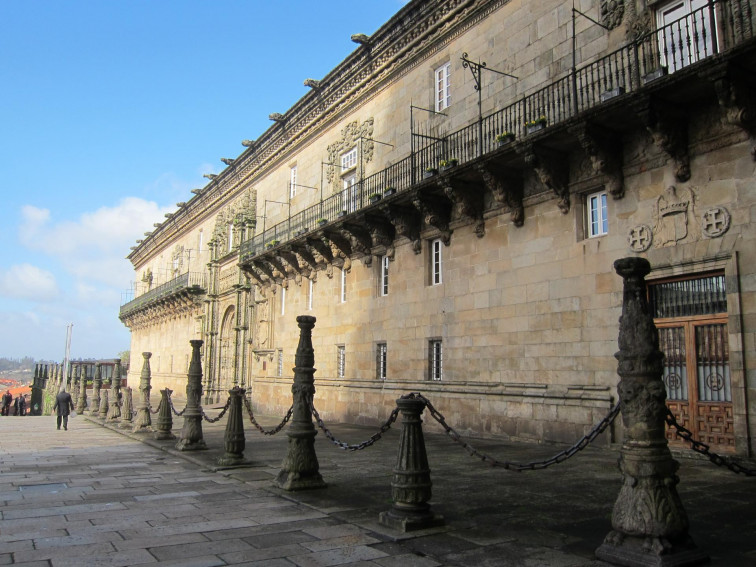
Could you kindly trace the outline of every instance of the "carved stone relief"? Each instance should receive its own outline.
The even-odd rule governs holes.
[[[701,224],[702,232],[705,237],[712,238],[720,237],[726,233],[730,226],[730,215],[727,209],[720,206],[709,208],[702,214]]]
[[[327,147],[328,156],[327,179],[329,184],[334,184],[338,179],[336,174],[340,167],[340,155],[356,145],[361,138],[362,140],[359,150],[361,155],[359,157],[358,163],[368,163],[373,159],[374,143],[372,139],[374,119],[371,116],[360,125],[358,121],[354,121],[348,124],[342,129],[341,138],[338,142],[331,144]]]
[[[640,253],[649,249],[653,240],[653,234],[651,229],[648,225],[642,224],[636,226],[631,229],[628,235],[628,245],[633,252]]]
[[[674,186],[670,186],[657,198],[653,211],[653,238],[655,248],[671,246],[687,238],[695,239],[699,233],[699,227],[695,212],[695,194],[692,189],[686,188],[678,189]]]
[[[255,227],[256,207],[256,191],[252,189],[247,189],[244,194],[235,201],[227,206],[220,212],[216,216],[216,220],[211,240],[211,243],[221,257],[229,248],[229,226],[234,225],[230,235],[234,240],[231,245],[237,246],[241,237],[241,230],[242,226]]]
[[[183,272],[184,256],[184,246],[176,245],[172,253],[171,258],[171,269],[172,277],[176,277]]]
[[[625,8],[624,5],[624,0],[601,0],[600,7],[600,22],[609,29],[614,29],[622,23]]]
[[[271,330],[270,301],[266,298],[255,302],[255,326],[253,335],[254,339],[254,347],[258,350],[263,350],[271,348],[270,344]]]

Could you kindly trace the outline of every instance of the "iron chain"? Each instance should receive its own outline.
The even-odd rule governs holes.
[[[170,407],[172,412],[175,416],[180,417],[183,415],[186,410],[186,407],[182,410],[180,412],[176,411],[171,398],[170,399],[170,395],[168,399],[169,399]]]
[[[310,411],[315,418],[318,425],[328,439],[334,444],[343,450],[354,451],[358,451],[366,448],[372,445],[382,437],[385,432],[389,430],[391,426],[396,420],[400,411],[396,407],[391,413],[387,421],[381,426],[379,431],[366,440],[361,443],[352,445],[337,439],[333,434],[326,426],[312,403],[310,405]]]
[[[717,454],[711,451],[709,445],[693,439],[693,433],[677,422],[676,418],[667,406],[666,422],[670,427],[675,429],[676,435],[690,444],[692,450],[704,455],[713,463],[718,466],[723,466],[735,473],[750,476],[756,476],[756,469],[749,469],[739,464]]]
[[[293,413],[294,405],[291,406],[281,422],[274,428],[266,431],[255,419],[249,400],[245,397],[242,398],[251,422],[256,429],[265,435],[274,435],[281,431],[285,425],[290,419]]]
[[[447,424],[443,415],[420,393],[414,393],[407,396],[423,401],[431,415],[444,429],[447,435],[454,441],[459,444],[471,455],[494,467],[499,467],[518,472],[529,470],[540,470],[567,460],[586,447],[602,433],[603,433],[619,414],[620,404],[616,404],[604,418],[587,434],[571,447],[547,459],[525,463],[521,463],[510,461],[500,461],[477,450],[468,443],[462,440],[460,434]]]
[[[219,421],[225,414],[229,408],[231,401],[230,395],[225,405],[218,416],[214,418],[208,417],[202,409],[201,414],[203,419],[209,423],[215,423]]]

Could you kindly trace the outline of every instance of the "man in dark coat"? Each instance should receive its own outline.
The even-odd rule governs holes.
[[[25,393],[24,395],[19,394],[18,407],[18,415],[21,416],[26,416],[27,401]]]
[[[65,390],[65,386],[62,386],[56,397],[56,399],[53,410],[57,410],[57,429],[59,430],[62,422],[65,431],[67,429],[68,419],[70,412],[74,410],[74,405],[70,394]]]
[[[10,408],[13,402],[13,398],[8,389],[3,395],[1,399],[2,401],[0,404],[1,409],[0,413],[2,416],[6,416],[10,415]]]

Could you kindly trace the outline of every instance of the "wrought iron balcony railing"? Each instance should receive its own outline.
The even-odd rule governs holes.
[[[119,315],[121,319],[144,307],[154,304],[159,301],[186,291],[197,294],[206,292],[206,282],[205,275],[201,273],[187,272],[158,286],[128,302],[121,306]]]
[[[646,34],[629,44],[593,62],[571,71],[567,75],[497,111],[439,140],[432,141],[422,138],[414,152],[400,161],[358,182],[352,187],[329,197],[254,236],[241,244],[241,262],[313,229],[322,223],[329,223],[366,207],[372,195],[381,195],[388,189],[398,192],[407,191],[419,182],[425,169],[429,167],[437,168],[441,160],[455,159],[459,165],[471,161],[498,149],[497,135],[510,132],[518,139],[528,135],[535,122],[546,128],[576,117],[616,97],[641,90],[650,82],[753,39],[755,27],[752,0],[713,0],[682,18]]]

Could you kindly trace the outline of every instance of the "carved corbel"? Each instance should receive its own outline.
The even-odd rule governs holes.
[[[390,205],[385,205],[382,209],[393,226],[396,234],[411,241],[413,250],[416,254],[420,254],[422,250],[422,244],[420,238],[420,234],[421,222],[418,213],[416,209],[399,205],[392,204]]]
[[[329,263],[333,262],[333,255],[329,244],[321,238],[308,238],[306,242],[307,247],[313,251],[313,256],[318,255],[323,258],[323,263]],[[319,263],[321,262],[315,260]]]
[[[336,231],[331,230],[326,234],[326,238],[331,242],[331,260],[332,262],[336,255],[333,252],[334,247],[338,253],[345,258],[349,258],[352,253],[352,246],[351,239]]]
[[[380,215],[366,215],[364,221],[368,229],[372,242],[372,246],[381,246],[390,247],[393,242],[395,235],[395,228],[388,219]]]
[[[449,177],[445,177],[440,181],[440,185],[447,198],[452,202],[454,214],[454,218],[470,218],[475,224],[475,233],[481,239],[485,234],[485,225],[483,217],[483,192],[474,187],[456,180],[453,180]]]
[[[442,241],[447,246],[449,245],[452,232],[449,226],[451,213],[449,204],[432,195],[418,192],[413,199],[412,203],[423,217],[426,225],[432,226],[440,231]]]
[[[719,105],[722,111],[722,119],[724,123],[736,126],[742,129],[752,137],[756,131],[756,112],[752,95],[753,85],[747,83],[745,70],[740,70],[733,72],[725,65],[714,70],[709,77],[713,82]]]
[[[557,206],[564,215],[570,211],[570,200],[568,186],[569,170],[567,156],[536,147],[532,144],[521,144],[517,149],[522,153],[525,162],[536,174],[544,187],[551,190],[557,198]]]
[[[510,209],[510,218],[516,227],[522,227],[524,223],[523,189],[522,176],[520,172],[515,170],[509,170],[505,172],[493,171],[483,164],[478,164],[476,168],[480,175],[487,190],[491,192],[494,200],[499,204],[504,205]]]
[[[305,271],[301,265],[297,256],[293,251],[283,249],[278,252],[279,256],[285,261],[298,276],[307,275]]]
[[[315,258],[311,252],[308,245],[297,245],[292,247],[292,251],[296,254],[301,267],[303,265],[307,268],[312,272],[316,271],[317,266],[317,262]]]
[[[262,260],[256,260],[252,263],[254,268],[261,272],[267,277],[269,282],[274,281],[274,277],[272,269]]]
[[[570,129],[577,138],[590,161],[595,175],[602,175],[606,177],[606,189],[614,199],[621,199],[624,195],[624,180],[622,170],[622,152],[621,145],[616,141],[620,138],[613,133],[596,125],[591,125],[587,123],[582,123]]]
[[[371,254],[372,240],[369,230],[362,224],[344,222],[339,227],[343,236],[352,239],[352,248],[353,252],[369,255]],[[369,266],[369,261],[365,263]]]
[[[293,269],[289,268],[287,271],[287,268],[275,255],[269,254],[262,259],[269,264],[273,269],[273,273],[276,279],[283,279],[287,277],[288,273],[293,273]]]
[[[680,182],[688,181],[691,175],[690,168],[690,160],[688,151],[687,118],[673,105],[656,100],[644,100],[635,107],[640,118],[653,140],[655,145],[664,152],[673,160],[675,177]]]

